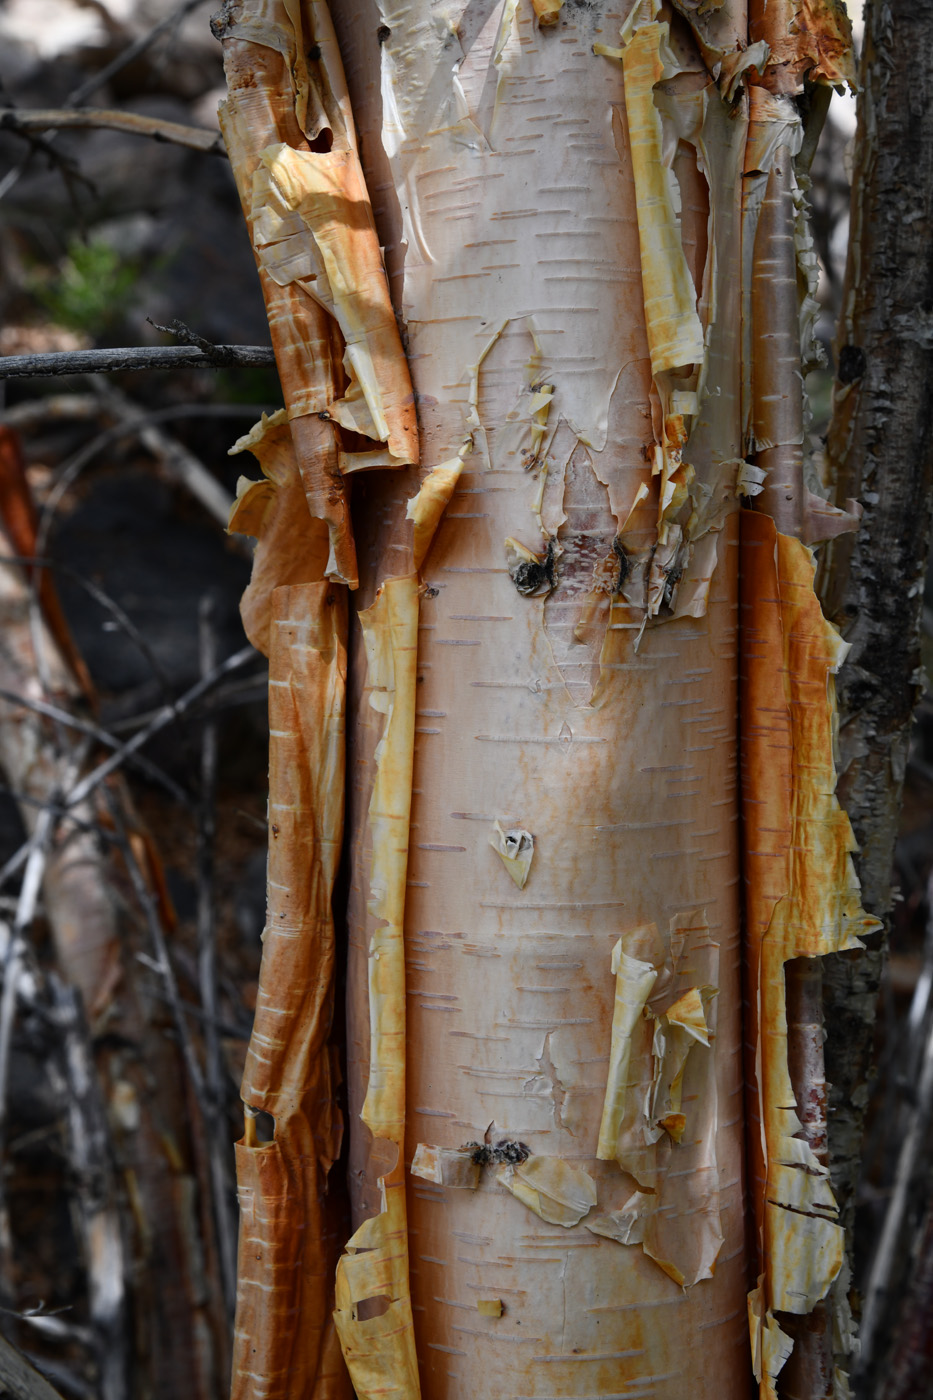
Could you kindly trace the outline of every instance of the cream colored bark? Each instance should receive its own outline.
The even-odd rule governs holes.
[[[225,122],[265,284],[331,315],[330,397],[308,403],[284,383],[294,457],[275,485],[244,486],[239,498],[269,505],[233,525],[261,537],[256,580],[285,582],[305,530],[309,578],[353,582],[348,645],[348,1077],[352,1237],[336,1273],[336,1326],[356,1395],[425,1399],[747,1395],[753,1361],[766,1396],[788,1349],[773,1311],[809,1312],[839,1264],[814,1265],[808,1236],[788,1265],[779,1256],[783,1225],[795,1209],[832,1216],[831,1198],[808,1196],[806,1146],[785,1149],[799,1127],[788,1107],[784,1009],[753,975],[750,995],[766,1002],[771,1077],[752,1072],[764,1132],[759,1241],[746,1229],[737,767],[739,503],[781,465],[800,462],[802,410],[784,383],[801,366],[797,271],[807,272],[791,166],[801,124],[789,100],[748,93],[748,76],[770,53],[737,5],[684,14],[654,4],[548,7],[510,0],[483,8],[346,1],[334,13],[374,216],[354,172],[355,207],[332,218],[334,170],[355,170],[357,145],[329,24],[318,5],[229,3],[218,25],[234,81]],[[345,482],[351,471],[355,574],[340,564],[297,427],[323,414]],[[271,1393],[248,1342],[281,1334],[299,1301],[274,1287],[262,1251],[252,1281],[276,1294],[263,1321],[242,1298],[237,1394]],[[248,75],[276,67],[298,121],[260,153],[250,133]],[[813,820],[842,851],[826,899],[850,892],[842,814],[831,803],[831,703],[811,715],[830,790]],[[751,296],[755,269],[775,246],[793,271],[774,370],[767,301]],[[270,1013],[288,1016],[288,974],[272,928],[280,892],[273,881],[263,976]],[[794,818],[816,790],[793,750],[778,782]],[[765,923],[771,985],[799,949]],[[418,445],[394,436],[387,405],[418,408]],[[388,336],[384,279],[371,257],[378,229],[402,341]],[[761,658],[769,684],[788,670],[780,627]],[[800,864],[790,860],[774,901],[800,899]],[[292,761],[318,783],[321,759],[310,740]],[[331,1396],[333,1380],[303,1371],[300,1393]],[[780,1165],[794,1189],[764,1207]],[[269,800],[277,812],[296,782],[281,774]],[[311,516],[326,520],[331,548],[312,542]],[[287,420],[253,439],[259,456]],[[308,1184],[308,1220],[324,1186]],[[350,347],[372,350],[364,373]],[[292,1394],[280,1369],[271,1391]]]

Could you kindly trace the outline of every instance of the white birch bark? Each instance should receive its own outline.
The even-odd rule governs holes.
[[[364,155],[376,150],[370,175],[417,395],[425,466],[462,458],[459,480],[423,570],[413,805],[406,908],[408,1085],[406,1159],[422,1145],[521,1142],[533,1155],[525,1166],[483,1167],[476,1191],[409,1179],[410,1277],[422,1392],[426,1397],[651,1394],[744,1394],[748,1383],[738,963],[735,765],[736,569],[731,527],[683,548],[658,498],[680,464],[675,416],[696,407],[699,364],[709,393],[691,423],[692,500],[715,526],[724,524],[741,454],[738,228],[745,106],[730,116],[683,26],[676,28],[662,117],[653,104],[658,27],[635,36],[646,56],[625,90],[620,57],[593,54],[593,44],[618,45],[624,10],[568,8],[548,31],[524,4],[439,12],[415,5],[338,13]],[[690,1050],[683,1092],[685,1127],[679,1143],[651,1114],[612,1125],[622,1161],[597,1159],[618,987],[611,956],[620,939],[624,955],[655,973],[649,1010],[661,1014],[689,987],[710,986],[711,1045]],[[412,490],[400,482],[359,548],[369,513],[364,483],[355,506],[362,589],[399,570],[390,513]],[[623,1099],[630,1111],[652,1084],[652,1022],[638,1007]],[[519,890],[490,841],[497,823],[535,838],[528,880]],[[368,1010],[351,998],[351,1117],[367,1078]],[[351,925],[351,985],[361,986],[373,924],[359,916],[367,890],[362,879]],[[532,583],[509,538],[554,569],[531,597],[515,585]],[[374,1209],[374,1176],[358,1143],[362,1185],[350,1171],[359,1214]],[[704,1371],[679,1339],[703,1336]],[[683,926],[696,930],[674,971]],[[367,870],[365,828],[355,868]],[[707,607],[701,579],[714,575]]]
[[[347,807],[349,830],[348,1064],[352,1235],[336,1271],[334,1319],[349,1377],[359,1399],[441,1400],[745,1395],[752,1368],[766,1400],[793,1346],[777,1315],[811,1313],[842,1261],[834,1198],[793,1104],[810,1091],[790,1079],[784,962],[845,946],[871,923],[859,911],[848,824],[833,796],[831,673],[841,654],[815,603],[807,541],[854,522],[802,490],[801,336],[809,332],[809,251],[793,162],[802,132],[792,97],[802,73],[837,82],[835,13],[785,10],[763,38],[741,9],[501,2],[482,8],[345,0],[334,15],[348,87],[323,5],[286,0],[229,0],[216,28],[226,45],[231,97],[224,121],[283,366],[286,414],[251,435],[268,480],[240,488],[234,522],[262,539],[246,615],[255,635],[276,619],[276,584],[327,580],[349,590]],[[310,1340],[290,1364],[289,1318],[310,1315],[277,1259],[289,1209],[320,1218],[323,1176],[288,1185],[296,1205],[263,1201],[261,1143],[244,1139],[250,1220],[282,1218],[265,1245],[245,1234],[236,1395],[288,1395],[291,1374],[321,1400],[343,1393]],[[756,756],[743,796],[758,848],[748,851],[750,1044],[742,1061],[737,783],[738,505],[765,483],[764,512],[748,535],[747,715]],[[273,775],[272,807],[298,818],[298,793],[323,781],[320,755],[308,740]],[[279,937],[268,939],[263,968],[265,1022],[288,1029],[292,992]],[[266,1034],[254,1043],[270,1085],[315,1071]],[[752,1111],[754,1226],[743,1209],[744,1078]],[[305,1135],[316,1111],[307,1095],[278,1141]],[[305,1279],[316,1267],[311,1229],[293,1256]],[[400,339],[392,326],[376,242],[382,246]],[[270,883],[270,931],[286,887]],[[300,371],[313,318],[313,374]],[[318,1327],[329,1283],[313,1299]]]

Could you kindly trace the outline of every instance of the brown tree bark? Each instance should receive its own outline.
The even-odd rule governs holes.
[[[919,622],[928,558],[933,482],[930,352],[933,347],[933,268],[929,244],[933,207],[933,6],[868,1],[861,69],[848,260],[837,346],[837,380],[826,454],[838,499],[856,496],[865,509],[859,532],[833,541],[822,555],[819,583],[824,609],[853,647],[838,680],[840,723],[840,793],[859,842],[858,866],[866,909],[887,921],[891,915],[893,857],[913,709],[920,687]],[[827,1077],[831,1083],[829,1137],[833,1180],[847,1226],[852,1227],[870,1068],[876,995],[883,951],[877,939],[867,951],[828,958],[824,965]],[[887,1369],[889,1350],[900,1346],[894,1303],[900,1292],[908,1250],[902,1246],[872,1327],[878,1338],[861,1393],[873,1395]]]

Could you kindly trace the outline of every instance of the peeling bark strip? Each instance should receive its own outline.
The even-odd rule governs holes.
[[[814,567],[808,550],[796,540],[778,533],[768,517],[750,512],[743,515],[742,586],[743,632],[742,710],[747,943],[746,947],[748,1080],[754,1088],[748,1133],[751,1185],[758,1229],[760,1282],[750,1299],[754,1353],[763,1395],[769,1396],[793,1343],[779,1327],[775,1313],[807,1314],[824,1298],[843,1264],[844,1241],[827,1169],[811,1147],[796,1107],[789,1067],[784,965],[791,959],[851,949],[878,924],[861,909],[851,852],[856,848],[849,821],[835,797],[833,676],[847,649],[821,612],[813,588]]]
[[[310,512],[327,523],[329,543],[326,577],[357,587],[357,569],[342,472],[351,469],[342,459],[339,426],[387,445],[378,466],[418,461],[413,395],[389,297],[369,201],[360,165],[342,68],[326,5],[295,0],[227,0],[211,27],[223,44],[228,96],[218,113],[254,246],[294,445]]]
[[[846,71],[846,27],[833,10],[794,4],[751,21],[739,3],[566,6],[522,0],[436,9],[423,0],[344,0],[335,14],[375,209],[370,208],[330,20],[317,0],[230,0],[219,22],[231,91],[224,123],[266,294],[287,404],[239,443],[259,455],[265,480],[240,483],[232,525],[259,538],[243,610],[249,636],[271,651],[276,686],[309,667],[304,692],[290,679],[288,723],[273,723],[272,812],[309,771],[301,812],[324,781],[345,781],[324,736],[338,713],[339,644],[323,611],[330,579],[358,585],[348,636],[348,1068],[351,1237],[335,1269],[322,1238],[321,1194],[334,1143],[298,1186],[247,1175],[287,1154],[276,1096],[291,1076],[317,1087],[299,1115],[305,1135],[333,1126],[324,1067],[334,870],[312,882],[316,904],[285,954],[273,940],[282,888],[317,870],[341,837],[341,806],[324,791],[276,859],[262,993],[250,1062],[266,1087],[243,1097],[277,1117],[276,1144],[240,1146],[247,1205],[238,1334],[238,1400],[290,1394],[436,1400],[627,1396],[740,1400],[753,1365],[766,1400],[794,1344],[781,1322],[823,1300],[842,1260],[841,1231],[819,1146],[820,1037],[802,997],[784,998],[787,961],[850,945],[872,924],[859,908],[849,825],[833,794],[831,673],[842,656],[814,598],[808,542],[856,523],[804,489],[801,367],[811,353],[815,264],[795,160],[804,136],[794,99],[804,74],[835,83]],[[746,517],[745,727],[755,1236],[745,1230],[737,772],[739,497],[768,512]],[[325,1307],[331,1285],[345,1372],[333,1371]],[[281,628],[317,639],[275,661]]]
[[[288,1400],[297,1393],[338,1400],[350,1394],[333,1324],[334,1269],[340,1245],[341,1216],[326,1192],[328,1171],[341,1150],[342,1122],[335,1100],[335,1073],[328,1038],[333,1012],[335,941],[331,903],[343,831],[346,602],[344,590],[320,578],[326,555],[326,534],[307,511],[284,414],[274,416],[236,445],[254,451],[267,479],[256,484],[241,480],[230,528],[251,533],[258,541],[252,581],[242,604],[248,637],[269,656],[270,767],[268,909],[256,1015],[241,1090],[247,1108],[246,1135],[236,1148],[241,1218],[232,1395]],[[259,1143],[253,1114],[260,1109],[275,1119],[274,1141]]]
[[[359,1116],[377,1144],[390,1148],[390,1164],[377,1181],[383,1207],[376,1217],[364,1222],[349,1241],[337,1272],[336,1321],[345,1359],[358,1400],[374,1400],[385,1396],[413,1400],[420,1395],[410,1296],[405,1174],[406,1077],[406,1026],[404,928],[415,722],[419,582],[417,576],[387,579],[371,608],[360,614],[368,662],[367,681],[369,705],[387,718],[376,752],[376,774],[367,818],[372,849],[369,911],[376,924],[369,952],[370,1067],[368,1090]],[[380,1310],[366,1318],[363,1303],[377,1301]]]
[[[741,714],[746,903],[746,1025],[749,1167],[757,1234],[758,1284],[748,1298],[754,1368],[765,1400],[779,1392],[788,1400],[827,1400],[838,1392],[836,1364],[849,1362],[851,1320],[843,1288],[830,1292],[844,1265],[844,1236],[828,1173],[820,955],[860,946],[857,935],[875,931],[878,923],[863,911],[851,853],[856,846],[847,817],[835,797],[835,693],[830,682],[847,649],[823,617],[813,587],[814,566],[806,546],[857,529],[862,508],[851,499],[841,511],[809,488],[804,460],[806,409],[802,377],[821,357],[814,339],[816,268],[804,197],[814,133],[804,131],[796,100],[810,83],[852,82],[851,30],[840,6],[751,0],[748,33],[766,48],[750,79],[750,118],[743,200],[743,245],[747,367],[745,420],[757,477],[756,509],[743,517]],[[821,122],[827,105],[813,101],[809,112]]]
[[[255,1022],[244,1073],[243,1097],[248,1109],[267,1111],[275,1121],[275,1140],[260,1145],[251,1116],[237,1154],[241,1222],[234,1395],[250,1394],[256,1375],[262,1375],[264,1395],[285,1399],[316,1383],[323,1397],[347,1394],[333,1327],[333,1274],[340,1222],[326,1193],[327,1173],[339,1153],[342,1127],[328,1042],[333,1000],[334,934],[330,900],[339,857],[343,806],[345,649],[343,604],[331,584],[321,582],[280,587],[272,595],[270,666],[270,820],[269,904]]]

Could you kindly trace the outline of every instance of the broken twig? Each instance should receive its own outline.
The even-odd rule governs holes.
[[[0,129],[24,136],[36,131],[59,130],[67,128],[106,128],[182,146],[208,154],[227,156],[221,133],[117,109],[58,109],[7,109],[0,112]]]
[[[210,354],[200,349],[184,346],[130,347],[54,352],[0,357],[0,378],[53,376],[155,369],[248,367],[275,366],[272,347],[237,345],[216,346]]]

